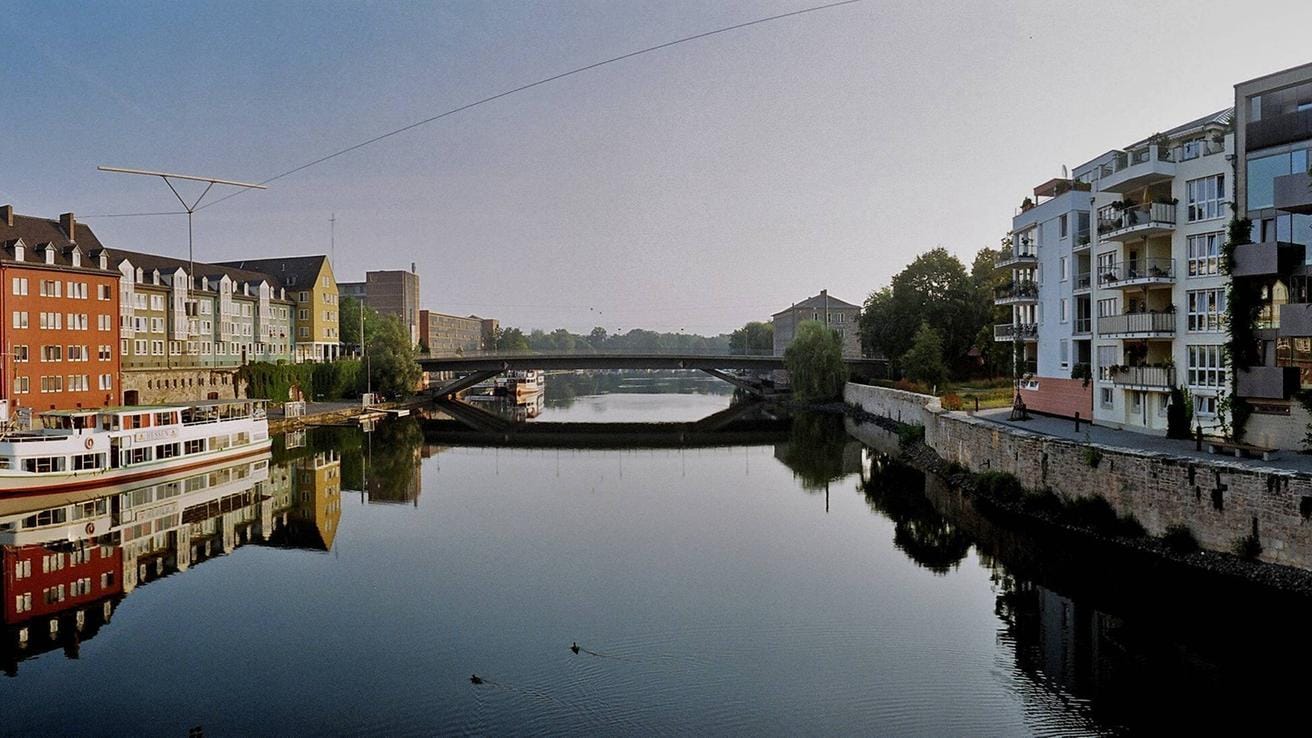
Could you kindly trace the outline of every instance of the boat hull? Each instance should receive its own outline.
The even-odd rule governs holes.
[[[138,486],[145,482],[221,463],[267,454],[271,447],[271,440],[266,438],[238,447],[139,466],[81,471],[58,472],[45,474],[26,474],[0,473],[0,498],[9,498],[93,490],[114,493],[119,487],[128,488]]]

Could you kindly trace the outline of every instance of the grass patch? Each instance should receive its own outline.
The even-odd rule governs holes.
[[[915,425],[905,425],[898,426],[897,433],[899,440],[899,445],[905,447],[919,442],[923,442],[925,437],[925,430],[923,426]]]

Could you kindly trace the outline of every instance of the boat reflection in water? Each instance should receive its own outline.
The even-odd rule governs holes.
[[[66,494],[34,496],[0,502],[0,561],[5,575],[0,586],[4,629],[0,660],[7,675],[16,674],[18,662],[59,648],[76,659],[80,642],[95,635],[109,621],[122,599],[139,587],[193,567],[248,544],[330,551],[340,517],[340,460],[335,450],[307,453],[285,464],[274,465],[268,451],[252,460],[210,466],[162,478],[149,485],[120,490],[87,491],[74,498]]]

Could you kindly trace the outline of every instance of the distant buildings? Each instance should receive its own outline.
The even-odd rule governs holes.
[[[426,348],[430,355],[438,356],[460,354],[484,350],[493,350],[499,328],[499,321],[495,319],[488,319],[477,316],[454,316],[421,309],[420,314],[420,345]]]
[[[418,345],[422,337],[420,322],[420,291],[419,278],[412,262],[410,271],[396,270],[368,271],[364,282],[349,282],[338,285],[340,294],[358,300],[380,314],[396,316],[406,325],[410,333],[412,344]]]
[[[859,326],[860,307],[831,296],[823,289],[818,295],[810,297],[773,315],[771,321],[774,328],[774,355],[781,355],[794,339],[799,323],[809,320],[818,321],[830,327],[838,333],[842,342],[844,357],[860,357]]]
[[[296,308],[293,322],[295,330],[294,361],[319,361],[337,359],[341,354],[340,331],[338,319],[338,289],[329,259],[322,255],[253,259],[222,263],[222,265],[261,273],[273,279],[275,284],[283,288],[294,303]]]

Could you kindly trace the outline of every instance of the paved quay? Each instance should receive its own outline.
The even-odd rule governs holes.
[[[1209,454],[1206,450],[1196,451],[1194,440],[1179,440],[1093,425],[1081,420],[1079,432],[1075,432],[1073,420],[1032,414],[1029,420],[1015,421],[1009,420],[1010,408],[999,408],[970,413],[963,412],[954,414],[970,415],[978,419],[1039,434],[1080,442],[1087,442],[1134,451],[1160,453],[1175,456],[1192,457],[1213,462],[1223,461],[1257,469],[1271,469],[1312,474],[1312,455],[1303,454],[1295,450],[1283,449],[1272,454],[1271,460],[1237,458],[1228,454]]]

